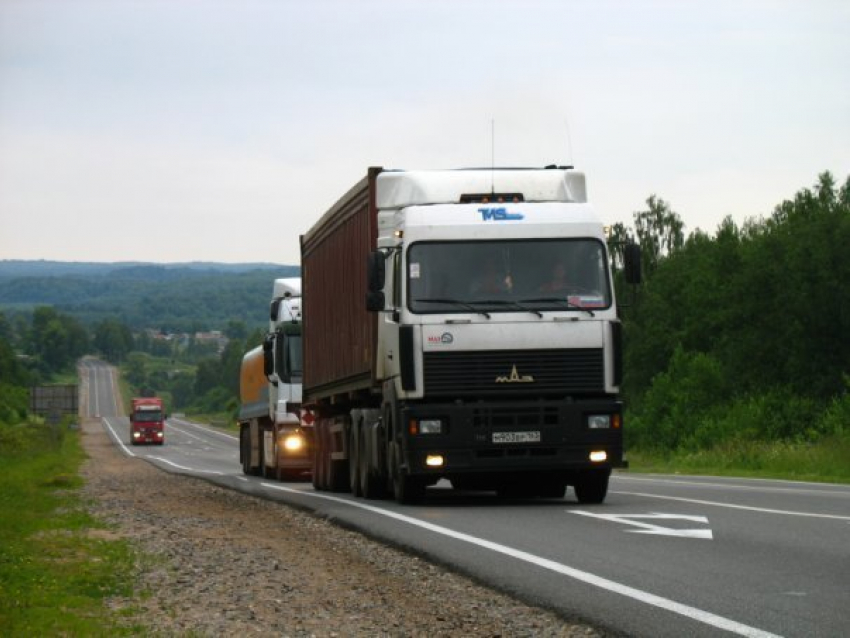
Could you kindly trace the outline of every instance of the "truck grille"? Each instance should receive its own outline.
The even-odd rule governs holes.
[[[451,352],[424,352],[424,383],[426,395],[433,396],[447,395],[451,396],[488,395],[510,396],[590,394],[604,392],[604,362],[602,349],[573,349],[569,350],[507,350]]]

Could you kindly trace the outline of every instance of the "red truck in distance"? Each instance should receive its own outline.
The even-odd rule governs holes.
[[[131,444],[135,445],[144,443],[162,445],[164,441],[164,424],[167,416],[164,412],[162,399],[157,397],[149,397],[145,398],[133,398],[131,405],[130,422]]]

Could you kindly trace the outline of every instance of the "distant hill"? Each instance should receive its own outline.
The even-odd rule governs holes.
[[[107,275],[118,271],[131,272],[135,269],[151,269],[171,271],[190,271],[244,272],[254,270],[268,270],[278,268],[298,268],[296,267],[264,262],[231,264],[214,262],[181,262],[158,264],[147,262],[70,262],[43,260],[0,260],[0,278],[35,277],[48,277],[72,275],[89,276]]]
[[[221,329],[231,320],[243,321],[251,328],[266,325],[273,282],[275,278],[300,276],[300,267],[265,263],[230,264],[207,262],[160,264],[137,262],[102,263],[0,260],[0,311],[11,312],[27,311],[39,305],[49,305],[90,325],[106,318],[117,318],[134,329],[153,328],[174,331]]]

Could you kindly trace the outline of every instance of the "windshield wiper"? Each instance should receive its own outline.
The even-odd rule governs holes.
[[[413,300],[414,302],[450,304],[457,305],[475,313],[483,315],[488,319],[491,318],[490,314],[482,310],[477,309],[471,304],[460,300],[449,298],[421,298]]]
[[[476,303],[499,305],[509,305],[522,311],[529,312],[534,314],[541,318],[544,316],[539,310],[528,308],[522,304],[527,300],[520,301],[497,299],[488,299],[486,300],[476,300]]]
[[[591,309],[583,307],[573,303],[566,299],[557,297],[545,297],[541,298],[525,299],[518,303],[557,303],[565,305],[569,310],[578,310],[586,312],[592,317],[596,317],[594,313]]]

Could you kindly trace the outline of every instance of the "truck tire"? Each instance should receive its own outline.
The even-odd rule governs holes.
[[[314,426],[313,466],[312,471],[312,482],[314,489],[321,491],[326,489],[325,478],[325,460],[324,456],[325,452],[324,429],[322,421],[318,421]]]
[[[399,456],[397,444],[390,444],[390,459],[392,483],[394,496],[396,501],[401,504],[413,504],[421,502],[424,498],[425,494],[425,484],[423,480],[417,477],[411,477],[402,470],[399,465]]]
[[[361,429],[359,420],[354,420],[349,430],[349,481],[351,493],[356,497],[364,496],[361,486],[361,477],[360,472],[361,458],[363,450],[361,442]]]
[[[271,470],[266,464],[266,456],[265,454],[266,450],[266,442],[265,438],[266,430],[265,428],[260,431],[261,441],[260,462],[259,473],[263,478],[267,479],[271,478]]]
[[[366,440],[367,434],[366,428],[361,428],[360,437],[359,453],[360,457],[359,470],[359,478],[361,495],[366,498],[374,500],[383,498],[385,495],[384,487],[386,483],[386,476],[382,478],[373,471],[373,467],[378,463],[372,463],[369,454],[369,447]],[[372,450],[376,455],[378,450]]]
[[[250,458],[250,450],[249,433],[248,428],[242,427],[240,430],[240,456],[243,474],[247,475],[251,475]]]
[[[600,504],[605,500],[607,493],[610,474],[610,470],[591,470],[580,473],[575,481],[574,488],[578,502],[582,504]]]

